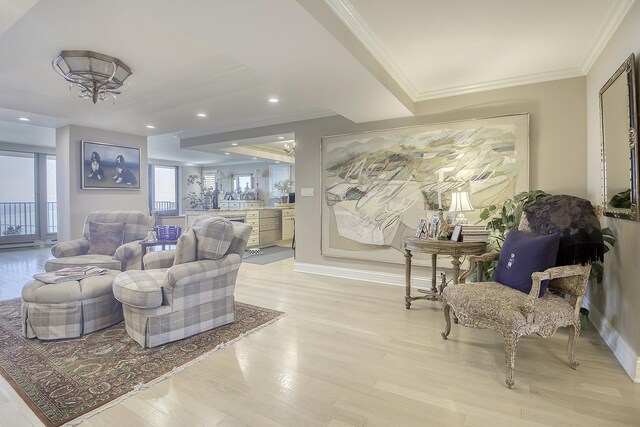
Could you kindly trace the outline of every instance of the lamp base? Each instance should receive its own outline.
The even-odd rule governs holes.
[[[468,224],[468,220],[461,211],[456,217],[456,219],[455,223],[465,225],[463,224]]]

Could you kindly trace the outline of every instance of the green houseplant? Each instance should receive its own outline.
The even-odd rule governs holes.
[[[517,228],[520,222],[524,209],[526,205],[543,197],[549,196],[549,194],[541,190],[533,190],[535,191],[522,192],[507,200],[500,206],[492,205],[487,207],[481,211],[480,216],[481,220],[487,221],[486,228],[490,232],[489,241],[489,249],[494,250],[500,250],[507,234],[512,229]],[[605,245],[604,253],[608,252],[616,243],[616,237],[609,227],[601,229]],[[597,262],[592,264],[590,279],[595,280],[596,283],[601,283],[603,279],[603,267],[602,263]],[[485,263],[483,279],[490,280],[493,275],[495,264]]]
[[[273,185],[276,190],[281,194],[282,200],[286,203],[285,197],[286,197],[288,201],[288,197],[289,193],[291,193],[294,187],[294,181],[290,179],[286,179],[288,180],[284,180],[274,183]]]

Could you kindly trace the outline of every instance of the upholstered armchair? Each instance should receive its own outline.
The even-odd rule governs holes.
[[[140,211],[126,210],[105,210],[90,212],[85,221],[82,238],[58,243],[51,248],[52,255],[56,258],[49,259],[45,264],[45,270],[49,272],[68,267],[92,265],[113,270],[140,269],[141,248],[138,242],[145,238],[148,230],[147,216]],[[93,228],[94,234],[90,233]]]
[[[233,222],[221,217],[199,216],[179,239],[175,250],[151,252],[145,256],[145,268],[158,267],[154,269],[122,272],[116,277],[113,284],[114,296],[122,303],[126,330],[130,337],[144,347],[152,347],[191,336],[235,321],[235,308],[234,291],[237,276],[252,227],[246,224]]]
[[[536,333],[543,337],[551,337],[560,327],[569,327],[568,356],[570,368],[576,369],[579,365],[574,352],[580,329],[579,309],[587,287],[591,267],[588,259],[595,251],[599,253],[596,258],[601,257],[602,253],[596,244],[590,243],[586,252],[593,251],[583,259],[584,265],[579,264],[549,267],[541,271],[533,272],[530,276],[530,290],[524,291],[507,286],[497,281],[479,281],[475,283],[466,283],[466,279],[473,272],[477,272],[477,277],[482,278],[482,263],[505,259],[496,252],[478,256],[471,256],[468,270],[460,278],[461,284],[446,287],[441,295],[446,325],[442,337],[446,340],[451,330],[451,311],[453,311],[459,322],[466,327],[492,329],[502,334],[505,342],[506,370],[506,385],[513,389],[516,348],[520,337]],[[540,201],[531,209],[529,217],[539,216],[541,211],[553,212],[553,207],[544,208],[544,201]],[[506,256],[506,268],[511,268],[518,258],[516,253],[506,253],[504,245],[503,252]],[[531,230],[526,211],[522,216],[518,230],[527,232]],[[589,233],[596,236],[600,233],[599,224],[590,219]],[[568,221],[563,220],[563,226],[557,227],[545,225],[557,238]],[[578,253],[578,249],[565,247],[567,253]],[[541,289],[548,285],[548,291],[541,296]],[[543,220],[552,222],[554,219],[552,214]],[[570,198],[571,203],[576,200],[589,203],[576,198]],[[521,256],[526,258],[529,254],[525,251]],[[571,196],[552,196],[553,198],[566,197]]]

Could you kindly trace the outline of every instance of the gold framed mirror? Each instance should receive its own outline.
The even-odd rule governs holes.
[[[635,55],[631,54],[600,90],[600,109],[602,144],[601,156],[602,160],[602,189],[604,214],[613,217],[635,220],[639,220],[637,203],[638,199],[638,159],[637,155],[638,145],[637,108],[635,72]]]

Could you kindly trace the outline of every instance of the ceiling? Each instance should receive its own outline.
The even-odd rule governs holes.
[[[585,75],[635,0],[393,0],[277,0],[191,0],[184,2],[149,0],[111,0],[107,8],[97,0],[0,0],[0,141],[22,143],[44,137],[45,130],[73,124],[149,136],[149,157],[191,163],[252,160],[250,156],[219,146],[205,148],[198,152],[180,149],[180,138],[338,114],[357,123],[412,115],[418,101],[516,85]],[[128,87],[114,104],[109,102],[95,104],[77,99],[51,67],[51,60],[63,49],[92,50],[119,58],[134,70]],[[32,119],[27,125],[17,121],[18,116]],[[268,103],[270,97],[278,97],[279,103]],[[263,142],[278,142],[268,135]],[[254,143],[239,141],[240,148]]]

